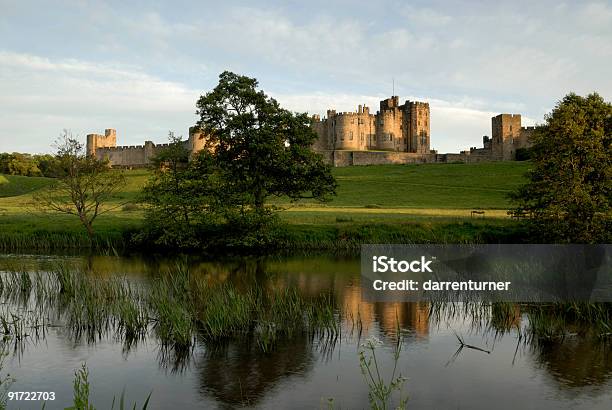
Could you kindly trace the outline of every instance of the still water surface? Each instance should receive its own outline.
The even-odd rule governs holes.
[[[259,259],[238,259],[222,262],[190,260],[191,272],[210,282],[232,281],[244,288],[256,282],[271,287],[295,287],[306,297],[332,291],[338,305],[348,313],[342,321],[342,333],[336,341],[303,336],[283,341],[271,353],[263,353],[256,343],[246,340],[215,347],[199,344],[188,359],[178,362],[164,353],[154,338],[150,338],[129,349],[109,335],[93,344],[77,340],[63,328],[50,328],[45,337],[37,340],[27,339],[6,358],[2,372],[16,378],[10,391],[55,391],[57,400],[47,405],[47,410],[71,405],[73,372],[85,361],[89,367],[93,402],[98,409],[110,408],[111,400],[125,388],[127,401],[142,403],[151,391],[150,409],[298,408],[303,409],[327,408],[331,399],[334,408],[355,409],[368,408],[368,393],[359,365],[358,351],[365,339],[374,335],[385,343],[377,352],[383,374],[388,379],[393,367],[393,352],[398,319],[403,337],[398,369],[408,378],[403,392],[409,397],[408,408],[448,409],[612,409],[612,352],[600,344],[576,337],[554,346],[532,346],[518,343],[517,333],[498,334],[475,325],[471,319],[462,316],[437,320],[430,318],[425,304],[371,303],[361,301],[358,257],[308,256]],[[22,267],[31,272],[47,270],[60,259],[97,275],[126,277],[144,283],[173,261],[138,257],[3,255],[0,259],[0,271]],[[456,355],[458,344],[455,333],[464,337],[466,343],[490,350],[490,354],[466,348]],[[9,408],[40,409],[40,402],[9,403]],[[359,329],[347,316],[360,317],[363,326]]]

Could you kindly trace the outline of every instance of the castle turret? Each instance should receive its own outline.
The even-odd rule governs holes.
[[[493,159],[500,160],[510,160],[514,158],[515,154],[515,139],[518,143],[521,131],[521,114],[500,114],[492,118],[492,139],[491,143]]]
[[[96,156],[96,150],[99,148],[112,148],[117,146],[116,141],[116,129],[105,129],[105,135],[95,134],[88,134],[87,137],[86,149],[87,155]]]

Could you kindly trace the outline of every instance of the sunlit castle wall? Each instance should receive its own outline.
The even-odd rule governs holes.
[[[394,96],[380,102],[380,110],[376,116],[376,149],[394,151],[405,151],[406,144],[404,138],[402,138],[402,130],[403,114],[402,110],[399,106],[399,96]]]

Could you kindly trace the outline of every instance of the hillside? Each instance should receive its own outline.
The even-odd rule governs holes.
[[[507,209],[509,205],[507,195],[524,182],[524,176],[529,166],[529,162],[490,162],[492,163],[389,165],[335,168],[333,171],[338,183],[338,195],[327,205],[331,207],[360,207],[405,208],[468,209]]]
[[[315,244],[327,240],[330,244],[335,242],[338,236],[350,238],[366,238],[370,241],[448,241],[469,242],[481,233],[477,230],[510,225],[506,210],[510,205],[506,195],[523,182],[529,163],[512,162],[473,164],[444,164],[394,165],[336,168],[332,170],[338,181],[338,194],[332,201],[322,204],[311,200],[293,204],[281,199],[272,202],[285,210],[280,213],[281,218],[290,224],[288,232],[293,232],[295,243]],[[80,247],[87,243],[83,230],[77,218],[69,215],[42,214],[32,205],[32,193],[51,183],[52,179],[0,175],[0,247],[15,249],[26,247]],[[141,206],[119,206],[112,211],[101,216],[96,222],[96,231],[103,240],[120,241],[125,230],[138,230],[143,217]],[[150,176],[149,170],[130,170],[125,172],[127,184],[116,196],[110,205],[117,205],[137,200],[140,190]],[[472,218],[473,209],[484,209],[485,213]]]
[[[524,176],[529,166],[529,162],[495,162],[471,164],[441,164],[389,165],[334,168],[333,172],[338,182],[337,196],[333,197],[331,201],[323,204],[312,200],[304,200],[295,204],[283,199],[273,199],[271,203],[285,207],[292,212],[325,212],[347,210],[373,214],[392,213],[414,214],[416,210],[425,215],[453,216],[455,210],[470,210],[474,209],[505,210],[510,206],[507,195],[524,182]],[[47,178],[0,175],[0,207],[19,207],[21,201],[30,200],[31,193],[50,184],[54,180]],[[130,170],[125,172],[127,183],[126,187],[116,195],[116,202],[135,201],[141,188],[146,182],[150,174],[148,170]]]
[[[28,194],[49,185],[54,180],[50,178],[38,177],[31,177],[8,175],[0,174],[0,198],[13,197]]]

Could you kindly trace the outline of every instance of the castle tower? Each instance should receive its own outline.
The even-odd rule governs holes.
[[[521,114],[500,114],[492,118],[492,135],[491,146],[493,159],[498,160],[512,160],[515,156],[515,141],[518,142],[521,132]]]
[[[347,150],[367,150],[371,144],[375,133],[374,116],[370,114],[368,106],[363,105],[359,105],[356,112],[352,112],[334,113],[333,117],[328,118],[328,122],[331,118],[331,135],[333,135],[334,145],[334,149]]]
[[[201,128],[197,126],[193,126],[189,128],[189,137],[187,143],[187,148],[190,152],[190,156],[192,156],[198,152],[205,148],[207,141]]]
[[[352,112],[344,112],[336,115],[334,118],[335,128],[334,126],[335,136],[335,149],[344,150],[360,150],[359,131],[359,116]]]
[[[327,147],[326,149],[331,150],[335,149],[336,137],[335,132],[335,128],[336,110],[327,110],[327,119],[323,122],[325,122],[325,131]]]
[[[370,109],[364,105],[359,105],[355,112],[338,112],[331,110],[327,110],[327,118],[322,119],[317,115],[311,116],[311,125],[318,138],[313,144],[313,149],[318,151],[331,150],[349,150],[353,151],[380,150],[426,154],[430,154],[430,108],[428,103],[407,101],[400,106],[398,96],[392,96],[380,102],[380,110],[374,115],[370,113]]]
[[[328,146],[329,144],[328,139],[329,137],[327,131],[327,119],[321,120],[319,115],[316,114],[311,116],[311,126],[317,137],[312,146],[313,150],[318,151],[324,151],[329,149]]]
[[[406,151],[414,153],[426,154],[430,152],[430,108],[428,103],[407,101],[405,102],[404,109],[403,134],[406,140]]]
[[[96,150],[99,148],[112,148],[117,146],[116,141],[116,129],[105,129],[105,135],[95,134],[88,134],[87,136],[86,149],[87,155],[94,156],[96,155]]]
[[[403,113],[399,103],[399,96],[391,96],[393,97],[380,101],[380,110],[376,116],[376,148],[382,150],[401,151],[405,150],[405,145],[402,134]]]

